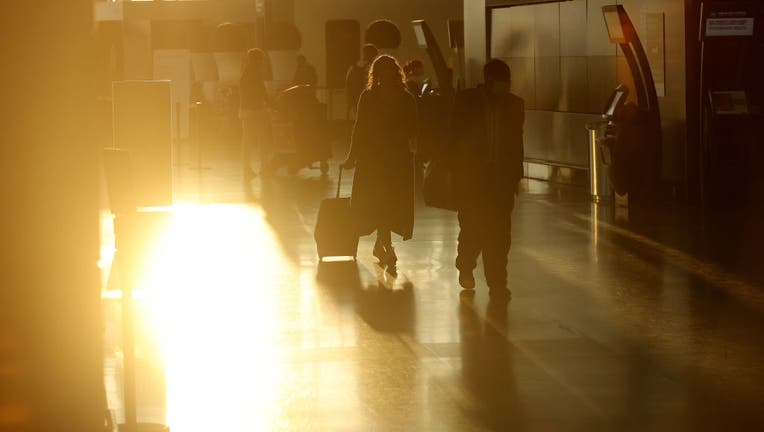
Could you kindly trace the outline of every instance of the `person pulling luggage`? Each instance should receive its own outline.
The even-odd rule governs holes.
[[[359,235],[368,235],[377,230],[377,237],[372,254],[379,260],[380,265],[394,268],[398,260],[391,241],[391,232],[396,232],[406,241],[413,236],[414,214],[414,165],[411,144],[416,134],[417,109],[415,99],[406,89],[404,73],[396,59],[388,55],[380,55],[373,63],[369,71],[367,83],[359,99],[356,118],[351,139],[351,148],[342,166],[347,169],[356,168],[351,197],[351,211]]]

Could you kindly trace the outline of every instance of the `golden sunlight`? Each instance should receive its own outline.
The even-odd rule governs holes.
[[[280,288],[289,281],[289,260],[282,258],[280,248],[261,210],[244,205],[183,206],[176,210],[148,268],[139,283],[148,312],[137,326],[145,328],[148,335],[155,335],[167,382],[167,422],[175,431],[244,430],[272,430],[278,418],[279,396],[278,382],[283,373],[283,363],[278,343],[280,321],[277,316]]]

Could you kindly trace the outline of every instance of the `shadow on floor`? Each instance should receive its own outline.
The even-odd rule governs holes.
[[[363,282],[374,278],[366,278],[362,279],[359,264],[355,261],[338,261],[336,262],[318,262],[317,279],[318,283],[326,288],[337,302],[342,304],[352,303],[360,317],[376,330],[384,332],[411,332],[414,327],[416,313],[415,308],[414,286],[407,280],[403,279],[399,281],[397,276],[380,269],[374,282]]]

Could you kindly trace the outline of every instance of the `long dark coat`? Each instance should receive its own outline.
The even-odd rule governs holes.
[[[458,207],[468,207],[483,206],[489,203],[496,205],[513,202],[518,189],[518,183],[523,175],[523,160],[524,156],[523,143],[524,100],[513,94],[500,95],[489,95],[484,87],[480,87],[461,91],[455,99],[450,132],[452,142],[451,161],[454,172],[455,189]],[[494,129],[496,149],[489,148],[489,109],[496,115]]]
[[[388,229],[400,235],[406,240],[412,237],[414,216],[414,171],[413,156],[409,143],[416,133],[416,104],[414,96],[402,89],[394,94],[382,95],[379,90],[365,91],[360,95],[355,124],[353,129],[349,159],[356,162],[356,171],[354,179],[351,200],[351,207],[359,235],[367,235],[379,228]]]

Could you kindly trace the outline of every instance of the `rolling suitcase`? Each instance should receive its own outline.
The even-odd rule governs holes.
[[[314,234],[320,262],[326,257],[347,256],[356,259],[359,238],[353,228],[350,203],[350,197],[340,198],[340,189],[342,177],[342,167],[340,167],[336,197],[324,199],[320,204]]]

